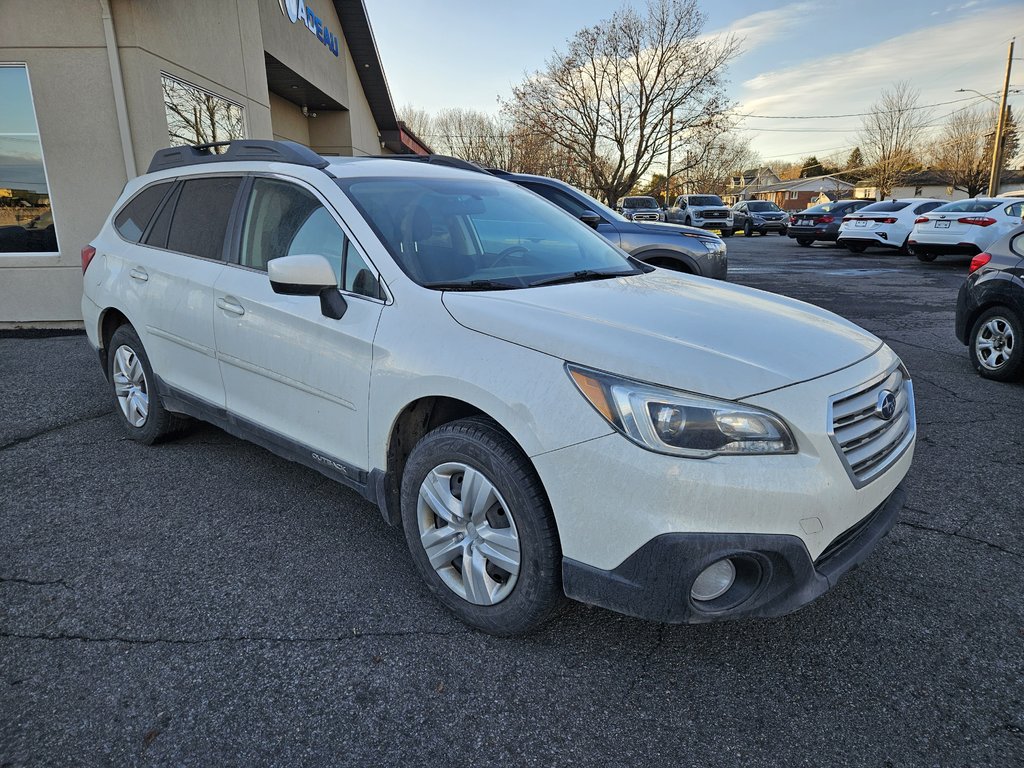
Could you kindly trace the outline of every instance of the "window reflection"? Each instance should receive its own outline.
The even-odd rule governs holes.
[[[58,249],[40,139],[31,96],[27,70],[24,65],[0,65],[0,253],[56,253]]]
[[[161,80],[171,146],[207,144],[246,138],[244,107],[192,85],[163,74]],[[223,147],[214,151],[222,152]]]

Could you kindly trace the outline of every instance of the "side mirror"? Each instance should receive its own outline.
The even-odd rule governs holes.
[[[599,215],[592,211],[587,210],[580,214],[579,218],[582,222],[595,229],[597,228],[602,221],[602,219]]]
[[[323,316],[333,319],[341,319],[347,309],[347,305],[337,286],[336,278],[333,268],[324,256],[312,254],[279,257],[268,262],[268,275],[273,292],[284,295],[307,296],[319,296]]]

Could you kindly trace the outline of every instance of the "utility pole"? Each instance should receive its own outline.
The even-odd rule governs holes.
[[[1011,73],[1015,37],[1010,40],[1005,75],[994,141],[988,193],[990,197],[998,196],[1000,184],[1001,167],[1003,162],[1003,140],[1006,127],[1007,97]]]
[[[672,146],[674,113],[670,111],[669,120],[668,147],[665,188],[665,208],[671,207],[671,172]]]

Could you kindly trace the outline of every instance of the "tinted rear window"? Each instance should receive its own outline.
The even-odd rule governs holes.
[[[166,247],[178,252],[210,259],[221,259],[230,212],[241,180],[236,177],[216,177],[186,180],[183,184],[174,212]]]
[[[140,240],[154,213],[173,183],[167,182],[148,187],[137,194],[121,211],[115,218],[114,225],[121,236],[130,242],[136,243]]]
[[[802,214],[830,213],[838,206],[834,203],[826,203],[801,211]]]
[[[861,213],[878,212],[894,212],[902,210],[911,204],[906,201],[883,201],[868,205],[860,209]]]
[[[688,196],[688,204],[695,206],[723,206],[724,204],[720,197],[707,195],[705,196]]]
[[[990,211],[1000,205],[1000,201],[979,199],[966,199],[945,204],[933,210],[937,213],[950,212],[961,212],[982,213]]]

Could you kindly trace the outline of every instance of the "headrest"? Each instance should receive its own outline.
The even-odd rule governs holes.
[[[419,241],[429,239],[433,233],[433,227],[431,218],[428,212],[421,206],[417,205],[413,210],[411,218],[411,233],[413,241]]]

